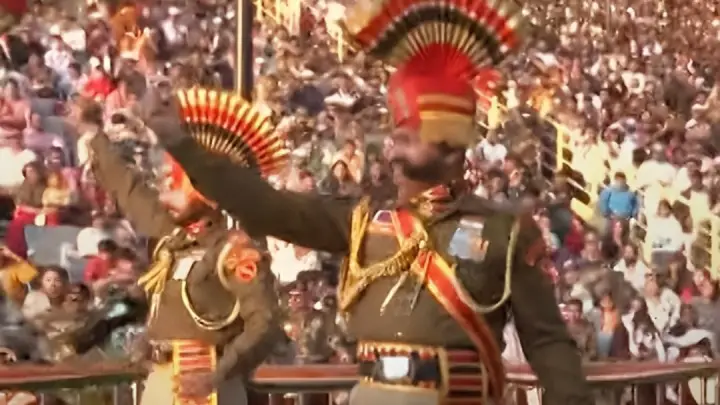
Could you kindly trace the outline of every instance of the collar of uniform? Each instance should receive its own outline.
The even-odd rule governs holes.
[[[447,210],[455,198],[450,188],[445,185],[437,185],[426,190],[410,200],[409,205],[403,208],[408,208],[413,211],[419,216],[424,219],[431,218]]]

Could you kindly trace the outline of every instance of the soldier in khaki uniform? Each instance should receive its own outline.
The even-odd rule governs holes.
[[[372,55],[397,66],[388,84],[388,102],[394,126],[388,151],[398,189],[396,206],[383,210],[366,199],[356,202],[278,190],[224,158],[210,156],[182,131],[179,123],[155,130],[201,191],[239,219],[251,234],[269,235],[300,246],[346,255],[346,265],[340,274],[339,309],[346,315],[349,333],[358,341],[359,370],[363,378],[351,394],[350,404],[501,404],[507,388],[501,355],[503,327],[512,315],[527,359],[545,388],[548,403],[563,405],[592,405],[592,395],[583,375],[580,355],[560,315],[550,281],[543,268],[547,260],[543,238],[531,217],[470,194],[462,186],[465,148],[475,143],[475,93],[469,81],[483,66],[483,62],[499,63],[507,51],[519,44],[519,8],[506,2],[418,0],[408,9],[407,2],[390,0],[351,7],[345,25],[357,43]]]
[[[109,138],[93,123],[81,122],[81,133],[94,133],[91,145],[93,170],[102,185],[116,200],[121,211],[130,218],[141,234],[159,240],[149,269],[138,281],[145,290],[149,302],[148,329],[153,367],[147,380],[141,401],[141,405],[218,405],[241,405],[245,403],[244,379],[265,359],[283,333],[278,316],[277,297],[268,258],[262,255],[244,231],[228,231],[224,217],[214,204],[194,190],[180,167],[170,159],[166,187],[159,192],[144,183],[139,174],[125,164],[112,147]],[[94,115],[88,110],[101,108],[90,104],[83,112],[86,118]]]

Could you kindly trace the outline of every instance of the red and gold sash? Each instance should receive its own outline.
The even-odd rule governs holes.
[[[501,356],[501,351],[492,332],[480,314],[476,313],[461,297],[456,285],[454,269],[433,249],[421,248],[415,262],[416,266],[410,267],[423,272],[422,276],[428,289],[434,297],[464,330],[475,345],[482,365],[486,368],[490,385],[489,393],[497,403],[501,403],[506,383],[505,372]],[[406,210],[397,210],[392,212],[393,222],[398,240],[401,244],[417,231],[424,232],[421,222]]]

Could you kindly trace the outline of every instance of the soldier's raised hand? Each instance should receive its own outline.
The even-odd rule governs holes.
[[[186,130],[181,118],[179,106],[176,98],[171,88],[164,81],[155,86],[150,88],[140,102],[140,107],[139,109],[142,113],[142,118],[145,123],[156,135],[162,144],[171,144],[190,136]]]

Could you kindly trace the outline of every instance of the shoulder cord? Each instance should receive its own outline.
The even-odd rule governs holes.
[[[166,282],[168,279],[175,263],[174,255],[170,247],[174,239],[182,234],[182,229],[176,228],[172,234],[161,239],[153,254],[153,262],[149,270],[138,280],[138,284],[144,289],[148,297],[151,297],[151,312],[150,319],[153,319],[157,314],[159,298],[164,290]],[[187,282],[184,279],[181,283],[181,298],[184,305],[189,314],[199,328],[213,331],[221,329],[233,323],[239,315],[240,309],[239,301],[236,301],[231,312],[225,319],[217,321],[213,321],[202,318],[195,310],[189,297]],[[220,257],[217,264],[220,266]]]
[[[222,329],[234,323],[240,314],[240,303],[238,299],[236,299],[230,314],[223,319],[215,321],[206,319],[200,316],[194,309],[188,293],[187,283],[184,279],[181,284],[181,298],[185,307],[197,326],[204,330],[215,331]]]
[[[181,281],[181,299],[190,316],[199,328],[209,331],[217,331],[233,324],[239,316],[241,307],[239,299],[236,298],[231,311],[224,319],[216,320],[209,320],[204,318],[196,312],[190,299],[188,291],[188,286],[186,280]],[[226,256],[230,253],[232,246],[232,242],[226,242],[216,258],[216,271],[220,282],[226,290],[232,292],[231,285],[226,274],[226,269],[224,265]]]
[[[170,247],[171,240],[182,234],[182,229],[176,228],[171,234],[164,237],[160,240],[155,248],[152,256],[153,260],[150,267],[147,272],[138,279],[138,283],[145,291],[148,297],[152,297],[155,295],[160,295],[164,290],[166,282],[174,265],[175,259]]]
[[[183,280],[181,286],[181,298],[185,307],[197,326],[205,330],[216,331],[224,328],[234,323],[240,314],[240,302],[237,298],[229,315],[223,319],[216,321],[208,320],[199,315],[195,310],[190,299],[188,291],[187,282]],[[230,280],[228,279],[225,266],[224,267],[225,258],[230,252],[232,245],[230,242],[226,242],[217,257],[216,262],[216,270],[219,280],[225,289],[232,292]]]

